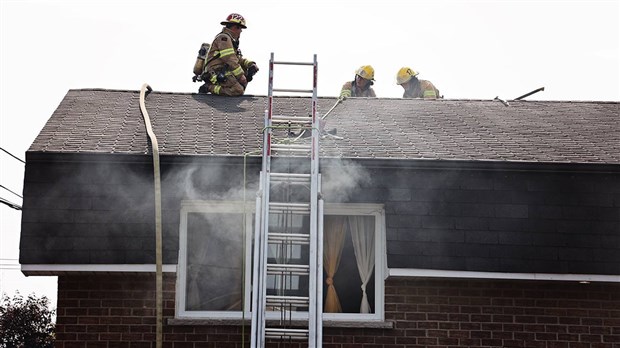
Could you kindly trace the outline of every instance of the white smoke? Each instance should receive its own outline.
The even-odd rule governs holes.
[[[322,167],[322,188],[321,190],[326,201],[337,202],[348,202],[353,194],[362,187],[369,184],[371,180],[370,173],[358,163],[346,160],[336,160]]]
[[[208,164],[190,164],[181,167],[176,166],[169,172],[165,176],[162,180],[162,184],[170,194],[182,200],[211,201],[239,201],[243,200],[245,190],[246,200],[253,201],[257,187],[256,175],[247,174],[246,178],[244,178],[243,169],[236,166],[231,166]]]

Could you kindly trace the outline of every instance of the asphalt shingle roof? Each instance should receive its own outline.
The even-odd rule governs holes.
[[[620,102],[511,101],[509,106],[493,100],[440,100],[361,98],[348,98],[334,108],[327,118],[327,129],[336,128],[341,140],[327,138],[321,141],[322,156],[333,157],[387,159],[416,159],[620,164]],[[261,148],[264,113],[269,99],[265,96],[222,97],[197,94],[152,92],[146,97],[146,106],[163,155],[190,155],[239,156]],[[139,92],[89,89],[69,91],[31,146],[30,152],[75,153],[115,153],[138,154],[149,153],[149,146],[139,105]],[[298,116],[309,115],[310,97],[275,97],[273,114]],[[317,109],[320,116],[332,108],[337,99],[332,97],[320,97]]]

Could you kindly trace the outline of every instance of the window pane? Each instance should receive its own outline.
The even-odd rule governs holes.
[[[307,296],[308,282],[308,276],[293,275],[286,272],[268,275],[267,280],[267,295]],[[269,243],[268,250],[268,255],[269,263],[276,264],[307,264],[309,249],[308,244],[299,244],[289,241],[283,240],[281,241]],[[309,215],[295,212],[283,212],[281,213],[271,213],[269,217],[269,229],[270,233],[284,234],[309,234]],[[292,310],[300,310],[307,311],[307,307],[297,307]],[[267,311],[279,310],[279,307],[273,308],[268,306]]]
[[[358,265],[358,260],[363,272],[368,274],[369,279],[366,285],[366,292],[370,308],[369,313],[374,313],[375,308],[374,252],[376,245],[374,239],[375,229],[373,216],[343,216],[329,215],[325,217],[324,240],[324,251],[325,255],[324,262],[324,305],[328,301],[327,297],[331,296],[328,283],[332,283],[343,313],[360,313],[363,293],[361,288],[362,282]],[[343,228],[342,222],[344,221],[344,236],[336,242],[329,238]],[[329,269],[330,265],[335,271],[333,278],[328,280]],[[357,253],[353,237],[353,233],[357,233]],[[329,249],[326,243],[331,240],[333,244]],[[339,250],[341,254],[339,259],[337,258]],[[372,266],[372,271],[368,271]],[[327,255],[331,251],[331,255]],[[334,301],[333,297],[330,301]]]
[[[241,310],[242,269],[243,255],[242,251],[243,243],[243,215],[228,213],[188,213],[187,220],[187,259],[186,310],[236,311]]]

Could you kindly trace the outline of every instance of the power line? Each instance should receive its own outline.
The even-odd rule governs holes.
[[[19,197],[23,199],[24,198],[20,195],[16,193],[2,185],[0,185],[0,188],[2,188],[10,192]]]
[[[19,259],[8,259],[0,258],[0,270],[17,270],[21,268],[21,266],[18,260]]]
[[[4,204],[16,210],[22,210],[22,206],[19,205],[11,202],[1,197],[0,198],[0,203]]]
[[[11,153],[1,147],[0,146],[0,150],[4,151],[6,153],[16,159],[25,164],[25,161],[24,161]]]

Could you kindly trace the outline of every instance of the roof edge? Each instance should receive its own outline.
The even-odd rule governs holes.
[[[377,168],[447,170],[474,170],[507,171],[549,172],[578,172],[601,173],[620,173],[620,164],[598,163],[550,162],[529,162],[482,160],[458,160],[375,158],[346,158],[324,157],[320,160],[322,166],[342,165],[341,162],[349,162],[358,164],[371,168]],[[152,154],[106,153],[74,153],[26,151],[26,163],[39,162],[89,162],[148,163],[152,163]],[[160,155],[160,163],[189,163],[196,162],[224,164],[233,166],[246,164],[251,165],[261,164],[262,156],[252,156],[220,155]]]

